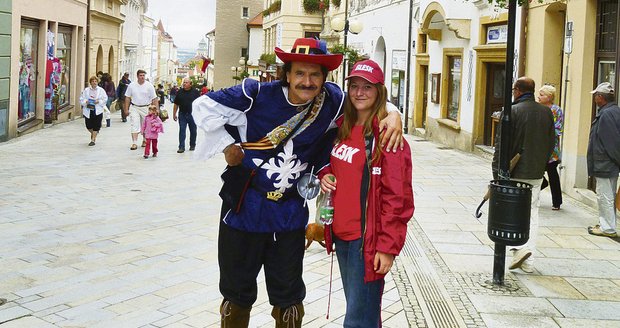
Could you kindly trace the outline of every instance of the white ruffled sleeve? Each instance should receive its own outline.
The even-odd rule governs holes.
[[[204,142],[199,143],[194,155],[194,159],[204,160],[212,158],[213,156],[222,152],[225,147],[235,142],[235,140],[226,130],[224,125],[236,126],[239,130],[241,138],[245,140],[245,135],[247,120],[245,112],[225,106],[219,103],[205,95],[203,95],[195,100],[192,105],[192,115],[198,128],[204,132],[205,137]]]

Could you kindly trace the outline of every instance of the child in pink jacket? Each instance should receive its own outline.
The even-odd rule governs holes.
[[[158,134],[164,132],[163,123],[160,118],[158,114],[158,110],[156,106],[151,105],[149,108],[149,113],[145,118],[142,127],[141,132],[146,139],[146,145],[144,153],[144,157],[146,160],[149,156],[149,150],[152,144],[153,157],[156,157],[158,152],[157,144],[158,142]]]

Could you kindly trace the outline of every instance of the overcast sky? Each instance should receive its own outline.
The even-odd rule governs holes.
[[[204,35],[215,27],[215,0],[149,0],[147,15],[155,20],[155,25],[161,19],[165,29],[173,38],[176,45],[180,48],[196,49],[201,39]]]

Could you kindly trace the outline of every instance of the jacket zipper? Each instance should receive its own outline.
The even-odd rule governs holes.
[[[364,257],[363,251],[364,249],[364,243],[366,235],[367,228],[368,222],[368,199],[370,194],[371,176],[370,166],[372,165],[372,152],[374,144],[374,135],[370,144],[370,152],[365,152],[366,161],[365,165],[365,169],[367,173],[368,178],[366,188],[366,193],[363,216],[361,219],[366,223],[363,225],[362,236],[362,240],[360,250],[360,255],[363,261]],[[369,161],[368,154],[369,153],[371,158]]]

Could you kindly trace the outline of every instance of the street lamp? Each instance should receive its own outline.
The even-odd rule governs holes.
[[[344,31],[343,40],[343,44],[345,53],[347,49],[347,36],[349,31],[353,34],[359,34],[363,29],[363,24],[356,19],[347,20],[348,10],[348,0],[345,0],[345,4],[344,19],[340,17],[333,18],[331,21],[331,27],[334,31],[339,32]],[[343,61],[342,86],[344,90],[345,82],[345,77],[347,70],[347,56],[346,52]]]
[[[239,67],[233,66],[231,68],[231,72],[234,72],[234,76],[233,78],[235,81],[235,85],[236,85],[238,80],[239,80],[238,76],[238,72],[241,72],[243,69],[243,67]]]

